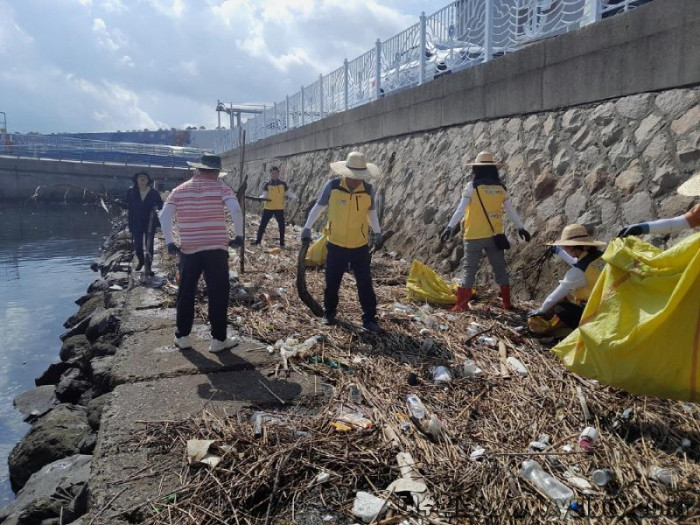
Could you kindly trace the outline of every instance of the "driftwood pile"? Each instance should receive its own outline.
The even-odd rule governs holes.
[[[324,327],[297,298],[293,288],[296,251],[278,251],[269,246],[247,248],[247,269],[232,293],[229,319],[246,335],[270,344],[293,337],[300,341],[320,334],[323,340],[303,354],[289,358],[289,367],[318,376],[318,381],[332,386],[332,393],[311,406],[280,407],[279,413],[259,416],[257,429],[252,410],[228,416],[208,412],[178,423],[145,425],[140,440],[152,447],[181,450],[184,459],[188,440],[214,440],[210,451],[218,458],[216,467],[182,462],[183,488],[148,512],[148,523],[342,523],[356,522],[352,508],[358,491],[368,492],[386,501],[385,510],[373,523],[443,523],[541,521],[563,517],[597,517],[601,522],[692,522],[700,518],[700,406],[631,395],[570,374],[550,351],[553,342],[531,338],[523,328],[527,307],[505,313],[489,290],[479,290],[480,299],[469,314],[453,315],[448,310],[407,302],[404,289],[410,263],[383,251],[374,256],[373,269],[382,326],[388,333],[376,337],[355,329],[361,318],[352,276],[346,275],[341,294],[338,326]],[[517,475],[525,459],[535,459],[543,468],[575,491],[577,505],[561,509]],[[408,394],[416,394],[439,422],[437,434],[412,419],[405,400]],[[403,475],[396,455],[400,453],[411,455],[413,481],[426,486],[419,496],[390,485]],[[597,444],[587,453],[577,445],[580,432],[594,426],[600,434]],[[312,270],[308,274],[309,289],[321,300],[324,273]],[[591,475],[597,469],[611,469],[612,481],[602,488],[593,483]],[[449,383],[434,383],[432,370],[440,364],[449,368],[453,378]],[[483,373],[471,377],[464,371],[464,361],[470,358]],[[525,375],[507,364],[507,357],[516,357],[526,369]],[[670,485],[653,473],[657,467],[669,469]],[[418,500],[429,498],[429,513],[420,513]],[[202,302],[197,311],[204,323],[207,308]],[[285,371],[281,363],[274,372],[282,377]],[[354,414],[354,424],[341,414]]]

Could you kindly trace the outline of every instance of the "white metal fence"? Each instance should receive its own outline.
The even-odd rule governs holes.
[[[377,40],[375,47],[353,60],[345,60],[343,66],[317,80],[245,122],[247,142],[254,142],[321,119],[326,116],[362,105],[384,96],[487,61],[517,50],[526,44],[582,27],[618,13],[630,10],[653,0],[456,0],[430,16],[421,15],[418,23],[385,41]],[[238,147],[238,129],[224,130],[215,150],[222,151]]]

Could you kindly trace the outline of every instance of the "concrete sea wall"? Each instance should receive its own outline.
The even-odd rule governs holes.
[[[693,200],[675,194],[678,184],[700,170],[700,24],[700,2],[660,0],[590,27],[537,44],[517,53],[318,122],[254,144],[247,148],[245,171],[254,190],[260,189],[271,164],[281,165],[284,178],[301,197],[301,205],[288,207],[288,214],[298,222],[330,173],[328,162],[344,158],[350,150],[360,149],[383,170],[374,186],[386,194],[384,229],[396,232],[386,245],[406,257],[418,257],[445,273],[455,272],[463,250],[456,237],[437,253],[437,237],[454,210],[470,171],[464,167],[480,150],[490,150],[506,164],[501,174],[517,209],[534,238],[530,244],[515,242],[507,257],[520,297],[541,297],[551,287],[560,269],[549,263],[540,277],[527,270],[542,252],[542,242],[557,236],[567,222],[587,223],[602,240],[614,236],[622,225],[644,220],[674,216],[686,211]],[[224,157],[232,186],[238,185],[239,151],[229,152]],[[510,238],[516,237],[514,227],[508,226]]]

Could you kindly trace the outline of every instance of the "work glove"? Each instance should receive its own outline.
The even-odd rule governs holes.
[[[178,246],[174,243],[168,243],[167,246],[167,250],[169,255],[176,255],[180,253],[180,250]]]
[[[439,237],[441,242],[445,242],[452,236],[454,232],[454,228],[449,227],[451,226],[446,226],[441,232]]]
[[[310,241],[311,239],[311,232],[310,228],[303,228],[301,234],[301,240],[303,241],[307,240]]]
[[[530,317],[543,316],[545,315],[545,313],[538,309],[536,309],[528,312],[527,317],[530,318]]]
[[[234,238],[235,239],[230,240],[229,245],[232,248],[240,248],[243,244],[243,237],[239,235]]]
[[[374,246],[379,245],[382,243],[383,239],[383,234],[380,232],[376,232],[372,234],[372,239]]]
[[[622,228],[617,236],[623,238],[629,236],[637,236],[649,233],[650,229],[648,223],[639,223]]]
[[[531,238],[531,235],[526,229],[522,228],[518,230],[518,235],[519,235],[521,239],[525,240],[525,242],[530,242]]]
[[[546,250],[544,255],[546,259],[549,259],[559,252],[560,248],[561,247],[555,246],[549,246]]]

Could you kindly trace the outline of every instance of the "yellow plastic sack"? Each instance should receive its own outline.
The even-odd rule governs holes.
[[[305,257],[305,263],[306,267],[325,265],[327,254],[327,245],[328,239],[325,228],[323,231],[323,235],[310,246]]]
[[[457,284],[447,283],[440,276],[427,266],[415,259],[412,263],[407,282],[407,299],[441,305],[450,305],[456,303],[456,296]]]
[[[608,263],[596,284],[585,308],[579,328],[552,350],[561,358],[565,366],[575,373],[633,393],[680,400],[697,401],[700,368],[700,233],[695,233],[664,251],[633,237],[612,240],[602,258]]]

